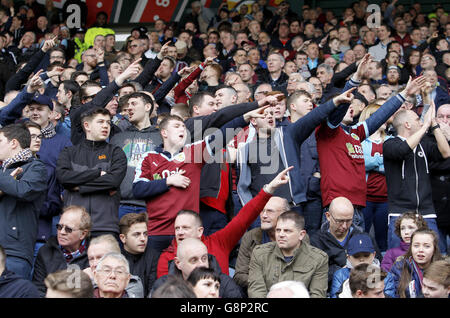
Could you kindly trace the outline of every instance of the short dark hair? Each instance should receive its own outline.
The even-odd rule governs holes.
[[[69,91],[71,92],[74,97],[78,92],[80,90],[80,86],[79,85],[76,81],[72,80],[65,80],[61,82],[60,81],[60,85],[63,85],[63,88],[66,93]]]
[[[290,220],[294,221],[296,228],[300,230],[304,230],[305,225],[305,221],[304,217],[300,215],[295,211],[290,210],[282,213],[279,216],[277,222],[281,220],[286,221],[286,220]]]
[[[141,92],[135,92],[128,95],[128,100],[131,98],[140,98],[143,102],[145,104],[151,104],[151,107],[150,114],[152,113],[154,108],[154,104],[153,100],[150,96],[145,93]]]
[[[49,58],[50,56],[53,52],[57,51],[63,54],[64,58],[66,57],[66,53],[65,53],[64,49],[63,49],[60,47],[55,47],[49,50]]]
[[[211,279],[220,283],[221,282],[219,274],[215,272],[215,270],[210,268],[202,267],[196,267],[191,273],[188,277],[186,281],[190,283],[194,288],[198,282],[203,279],[211,278]]]
[[[86,111],[81,114],[81,122],[82,124],[87,121],[91,121],[95,116],[100,115],[109,115],[107,116],[111,117],[111,115],[109,111],[107,109],[99,107],[95,107]]]
[[[189,215],[193,217],[194,217],[197,222],[199,227],[202,227],[203,225],[202,219],[201,218],[199,214],[199,213],[196,212],[191,210],[180,210],[177,214],[176,218],[177,217],[181,215]]]
[[[6,126],[2,128],[0,128],[0,133],[4,133],[3,134],[8,141],[15,139],[19,142],[20,147],[23,149],[29,148],[30,147],[31,137],[28,128],[22,123],[18,124],[11,124]]]
[[[74,80],[80,75],[84,75],[88,77],[90,76],[85,72],[83,71],[76,71],[73,73],[72,74],[70,79],[73,80]]]
[[[207,91],[201,91],[203,92],[198,92],[192,95],[193,96],[189,99],[188,104],[189,115],[192,116],[193,113],[193,109],[194,105],[199,105],[203,102],[203,98],[208,95],[209,96],[214,97],[212,93]]]
[[[148,218],[147,213],[127,213],[120,219],[119,224],[120,234],[122,234],[126,235],[129,231],[132,225],[139,223],[143,223],[147,224],[148,220]]]

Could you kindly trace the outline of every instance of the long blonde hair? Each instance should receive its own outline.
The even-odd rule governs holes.
[[[361,113],[359,120],[359,122],[362,122],[366,120],[382,106],[378,104],[369,104],[369,105],[365,107]],[[381,130],[381,137],[383,142],[386,136],[386,132],[383,130]]]

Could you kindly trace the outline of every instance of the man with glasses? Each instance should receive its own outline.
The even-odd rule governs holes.
[[[87,253],[88,239],[92,224],[90,216],[82,206],[69,206],[64,209],[59,222],[56,224],[57,236],[52,236],[44,246],[40,249],[35,263],[33,277],[33,282],[38,289],[42,298],[45,294],[47,289],[44,282],[47,275],[60,270],[74,268],[83,269],[89,267]]]
[[[100,260],[94,272],[94,280],[98,287],[94,289],[94,298],[128,298],[131,296],[126,292],[126,288],[131,278],[128,261],[121,253],[108,253]]]
[[[311,237],[311,244],[325,252],[329,256],[328,283],[330,288],[334,273],[339,269],[345,266],[347,261],[346,251],[349,239],[355,235],[363,233],[362,229],[353,225],[353,218],[354,210],[352,202],[348,199],[344,197],[337,197],[331,201],[329,209],[325,214],[327,222],[323,224],[320,230]],[[376,252],[376,257],[381,261],[381,256],[375,241],[372,239],[373,246],[375,247]]]
[[[49,60],[50,64],[53,64],[55,62],[59,62],[63,64],[67,63],[66,62],[65,53],[63,49],[59,47],[54,47],[56,48],[52,48],[49,53]]]

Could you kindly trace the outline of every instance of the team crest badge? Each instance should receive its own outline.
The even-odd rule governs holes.
[[[181,161],[179,162],[184,162],[186,158],[185,159],[185,154],[186,153],[182,152],[178,154],[174,157],[174,160]]]

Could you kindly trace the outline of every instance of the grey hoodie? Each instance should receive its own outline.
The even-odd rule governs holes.
[[[141,130],[138,130],[135,126],[131,125],[124,131],[113,136],[110,142],[112,144],[121,147],[126,155],[127,161],[127,168],[126,175],[120,186],[121,204],[133,205],[146,207],[145,201],[135,199],[132,191],[135,172],[136,167],[144,156],[145,153],[152,150],[163,143],[160,134],[159,129],[153,126],[148,127]]]

